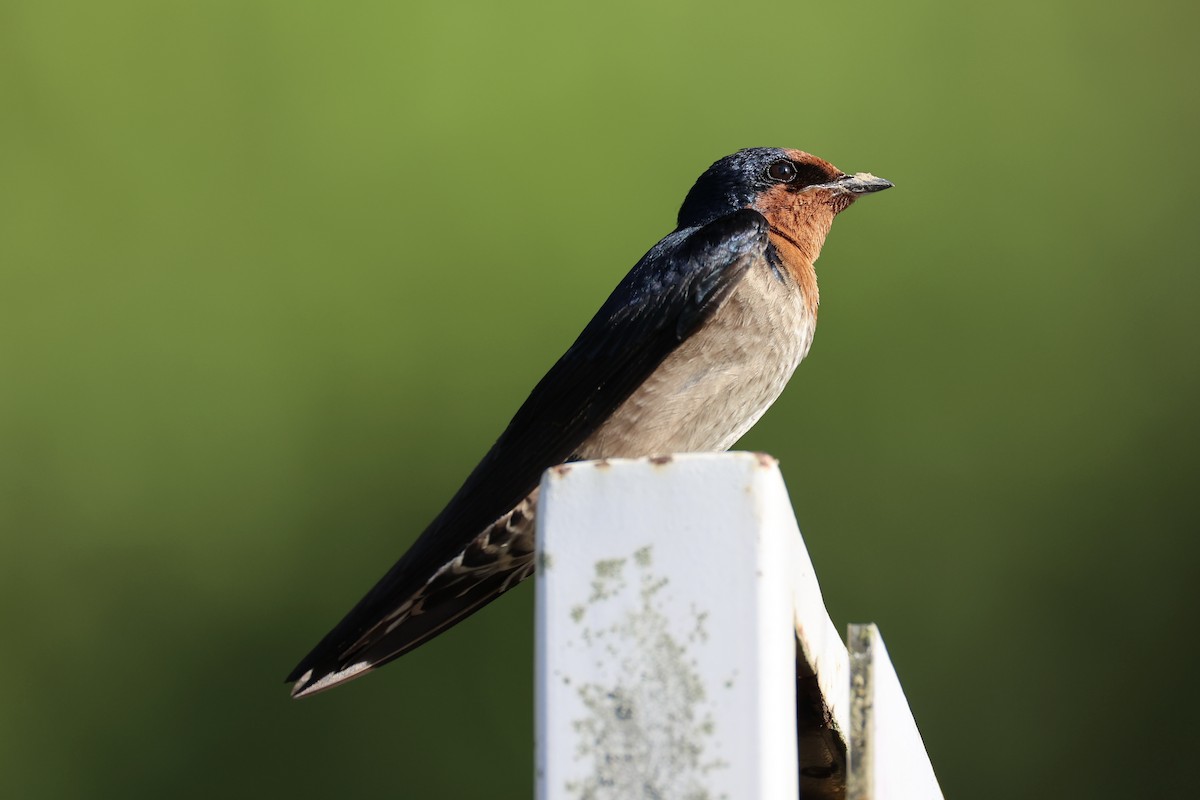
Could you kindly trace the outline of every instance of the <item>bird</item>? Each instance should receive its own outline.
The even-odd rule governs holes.
[[[289,674],[293,698],[310,696],[366,674],[421,645],[534,574],[534,527],[540,478],[546,469],[571,461],[727,450],[748,431],[775,401],[810,348],[816,327],[819,296],[815,265],[834,218],[861,196],[890,188],[893,183],[868,173],[846,174],[823,159],[798,149],[744,148],[713,163],[697,180],[680,206],[676,226],[637,262],[562,356],[539,381],[506,428],[451,499],[401,558]]]

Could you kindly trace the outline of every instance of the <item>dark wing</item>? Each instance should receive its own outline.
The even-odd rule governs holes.
[[[287,681],[302,680],[294,695],[353,664],[362,666],[345,674],[346,679],[398,656],[485,604],[499,594],[496,586],[480,586],[423,611],[388,632],[385,619],[487,527],[512,509],[536,488],[545,469],[571,459],[578,447],[653,371],[685,339],[717,309],[753,264],[760,261],[767,247],[767,221],[754,210],[743,209],[699,228],[676,230],[651,249],[619,285],[569,349],[537,385],[498,440],[449,503],[399,561],[294,670]]]

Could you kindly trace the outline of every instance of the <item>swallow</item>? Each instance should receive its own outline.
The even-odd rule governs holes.
[[[793,149],[750,148],[722,158],[705,171],[684,198],[674,230],[652,247],[624,278],[568,350],[535,387],[502,434],[445,507],[395,565],[289,674],[293,697],[305,697],[354,679],[412,650],[498,597],[534,573],[534,523],[540,477],[547,468],[569,461],[728,449],[756,423],[778,396],[812,345],[820,296],[814,266],[835,217],[860,197],[894,185],[868,173],[846,174],[821,158]]]

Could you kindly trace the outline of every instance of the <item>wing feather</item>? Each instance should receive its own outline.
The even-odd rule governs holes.
[[[536,488],[545,469],[571,459],[586,437],[631,394],[678,345],[695,331],[725,300],[753,263],[762,263],[767,246],[767,221],[754,210],[743,209],[701,227],[677,230],[660,241],[626,276],[572,345],[533,390],[500,437],[452,499],[405,554],[294,670],[287,681],[301,680],[297,694],[342,671],[347,679],[409,650],[493,599],[499,592],[485,584],[477,591],[465,591],[452,605],[410,618],[413,623],[388,628],[388,617],[486,528],[511,511]]]

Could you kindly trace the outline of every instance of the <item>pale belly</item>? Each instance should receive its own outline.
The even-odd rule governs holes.
[[[809,313],[795,284],[788,278],[781,282],[765,265],[753,267],[719,311],[696,333],[680,345],[632,395],[585,441],[577,453],[580,458],[635,457],[658,454],[729,449],[776,400],[811,345],[816,318]]]

